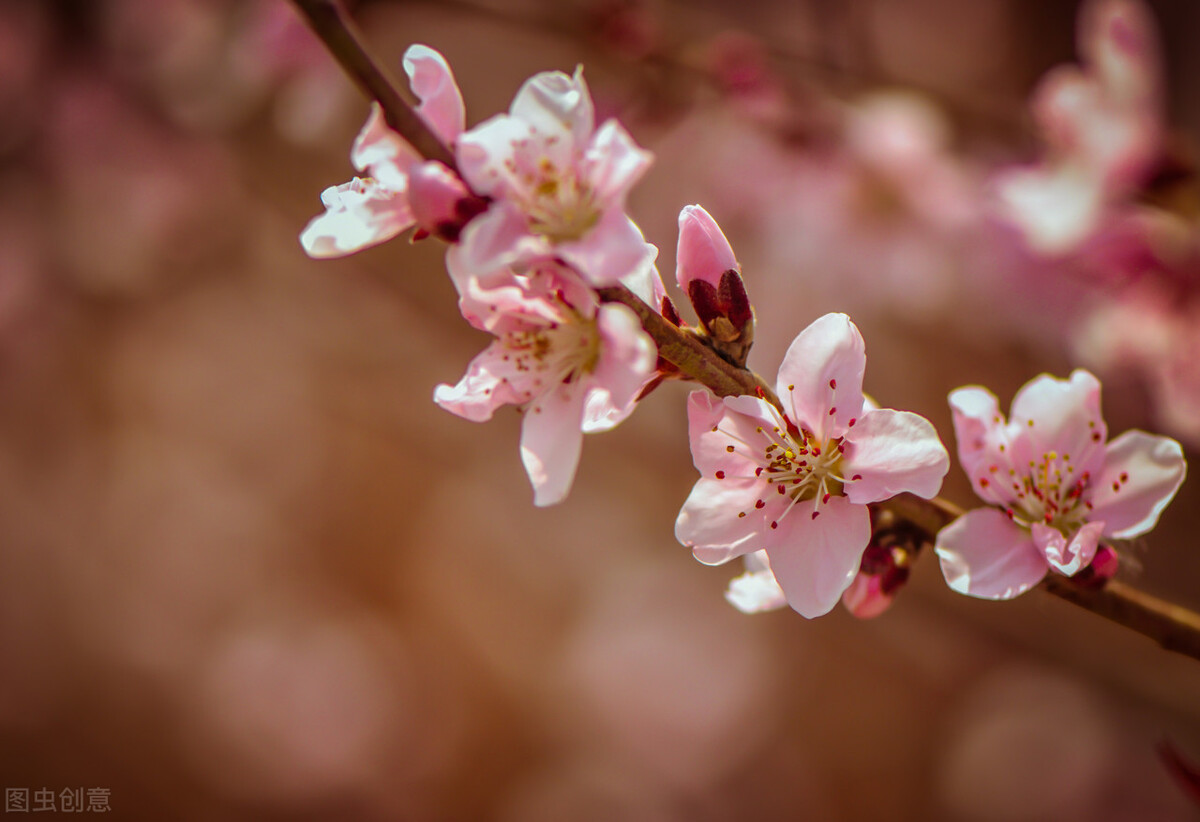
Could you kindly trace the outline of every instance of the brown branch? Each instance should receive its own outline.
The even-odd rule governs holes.
[[[656,343],[659,355],[676,367],[685,375],[710,389],[718,396],[755,395],[767,400],[782,411],[782,407],[773,390],[754,372],[731,364],[697,338],[669,322],[622,284],[597,289],[602,301],[623,303],[637,314],[644,328]]]
[[[427,159],[439,160],[454,168],[453,155],[402,96],[362,45],[362,39],[334,0],[293,0],[328,49],[369,98],[381,104],[387,123]],[[1152,639],[1165,648],[1200,660],[1200,614],[1156,598],[1120,582],[1110,582],[1099,590],[1085,587],[1051,572],[1038,588]],[[601,299],[631,307],[657,345],[660,355],[687,376],[721,396],[750,395],[762,397],[783,410],[771,387],[755,372],[733,365],[695,336],[674,325],[622,285],[598,289]],[[921,532],[929,546],[935,543],[937,533],[964,511],[943,499],[926,500],[903,493],[876,506]]]
[[[294,4],[345,71],[356,83],[367,97],[381,105],[386,123],[426,159],[440,161],[452,169],[456,168],[454,156],[450,150],[417,113],[414,105],[407,101],[363,44],[363,38],[351,19],[345,14],[337,0],[293,0]]]

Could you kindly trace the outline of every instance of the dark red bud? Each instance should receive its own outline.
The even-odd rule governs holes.
[[[694,279],[688,283],[688,296],[699,319],[706,328],[713,319],[724,314],[721,308],[717,290],[708,282],[698,279]]]

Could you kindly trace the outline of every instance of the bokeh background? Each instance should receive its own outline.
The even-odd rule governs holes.
[[[517,455],[518,413],[477,426],[442,412],[429,401],[435,384],[455,381],[485,339],[459,319],[437,241],[391,243],[336,262],[308,261],[296,241],[325,187],[350,179],[349,147],[368,107],[284,0],[0,0],[0,780],[5,788],[109,788],[114,819],[463,820],[1198,820],[1200,812],[1155,753],[1162,741],[1200,760],[1200,665],[1039,592],[1002,605],[952,595],[929,555],[885,616],[860,622],[841,610],[812,623],[789,611],[744,617],[721,594],[738,569],[701,567],[673,538],[674,517],[694,478],[683,419],[684,387],[665,385],[614,433],[589,438],[572,496],[554,509],[536,510]],[[1029,377],[1088,364],[1104,373],[1110,431],[1142,426],[1199,444],[1189,283],[1143,312],[1122,279],[1095,275],[1078,257],[1035,255],[987,209],[991,174],[1045,155],[1027,100],[1049,67],[1076,59],[1076,3],[1065,0],[710,0],[382,0],[353,6],[373,47],[393,69],[411,41],[439,48],[457,72],[471,125],[503,109],[529,74],[583,63],[601,113],[618,117],[659,159],[630,204],[671,281],[678,209],[699,201],[719,220],[737,249],[760,322],[752,364],[769,377],[792,336],[826,310],[849,310],[868,340],[867,389],[884,404],[928,415],[952,445],[945,393],[966,382],[990,385],[1005,403]],[[1200,133],[1200,7],[1186,0],[1149,3],[1161,33],[1175,218],[1193,219],[1190,154]],[[1151,536],[1129,548],[1122,575],[1149,591],[1200,609],[1199,492],[1191,481]],[[1180,358],[1166,376],[1138,341],[1159,339]],[[965,506],[972,495],[954,467],[944,493]],[[1116,336],[1142,358],[1098,345]]]

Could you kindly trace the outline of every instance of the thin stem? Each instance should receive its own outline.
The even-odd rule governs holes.
[[[754,395],[769,401],[782,411],[780,402],[772,389],[754,372],[731,364],[693,335],[686,332],[669,322],[622,284],[596,289],[604,302],[619,302],[631,308],[638,316],[644,328],[656,343],[659,355],[676,367],[685,375],[707,387],[718,396]]]
[[[422,155],[454,167],[453,155],[402,96],[365,49],[360,36],[334,0],[293,0],[322,41],[369,98],[381,104],[387,123]],[[1110,582],[1101,589],[1088,589],[1052,572],[1038,588],[1151,638],[1165,648],[1200,660],[1200,615],[1117,582]],[[769,385],[757,373],[731,364],[693,335],[672,324],[625,287],[620,285],[598,289],[601,299],[631,307],[657,345],[661,356],[687,376],[721,396],[752,395],[766,399],[782,410],[782,406]],[[917,530],[928,545],[934,544],[939,531],[964,511],[943,499],[925,500],[906,493],[875,506]]]
[[[440,161],[452,169],[456,168],[454,155],[418,114],[414,106],[404,98],[398,89],[364,45],[363,38],[351,19],[345,14],[337,0],[293,0],[294,4],[307,20],[310,26],[349,76],[355,81],[366,96],[380,105],[386,122],[396,132],[401,135],[426,159]]]

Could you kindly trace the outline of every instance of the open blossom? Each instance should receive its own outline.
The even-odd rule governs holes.
[[[1106,443],[1107,430],[1100,413],[1100,384],[1092,374],[1079,368],[1065,381],[1044,374],[1027,383],[1015,396],[1009,421],[1000,414],[996,397],[982,387],[964,387],[950,393],[960,461],[980,498],[996,507],[972,510],[939,532],[936,548],[947,583],[956,591],[984,598],[1009,599],[1037,584],[1050,569],[1071,577],[1091,564],[1101,538],[1132,538],[1150,531],[1184,479],[1186,468],[1180,444],[1169,438],[1132,430]]]
[[[652,155],[638,147],[614,119],[595,129],[593,103],[580,69],[571,77],[559,72],[544,72],[529,79],[518,92],[507,115],[497,115],[462,135],[457,144],[457,160],[463,176],[475,192],[493,199],[486,213],[470,223],[461,238],[466,264],[480,272],[553,255],[583,274],[593,286],[611,285],[640,267],[655,253],[624,210],[627,193],[649,166]]]
[[[630,308],[617,304],[600,304],[595,294],[574,272],[553,261],[541,261],[525,273],[502,272],[485,279],[456,276],[464,318],[497,338],[473,361],[457,386],[438,385],[433,399],[442,407],[471,421],[486,421],[501,405],[514,404],[524,409],[520,455],[535,491],[535,505],[544,506],[560,502],[569,491],[581,452],[583,433],[610,429],[627,416],[654,367],[657,349]]]
[[[861,335],[846,315],[830,314],[815,321],[794,340],[780,368],[776,389],[785,412],[755,396],[716,398],[706,392],[694,392],[689,399],[689,431],[694,462],[701,475],[676,521],[676,536],[703,563],[718,564],[754,551],[764,551],[771,570],[790,606],[808,618],[829,612],[856,576],[872,533],[868,505],[906,491],[928,498],[936,494],[949,467],[948,455],[929,422],[916,414],[868,406],[861,391],[866,355]]]
[[[326,212],[312,220],[301,235],[301,244],[312,258],[340,257],[385,241],[418,224],[435,234],[441,222],[453,215],[454,205],[470,195],[463,183],[439,162],[427,162],[404,140],[387,126],[381,107],[376,103],[352,148],[351,159],[356,169],[367,173],[321,193]],[[465,115],[461,95],[447,63],[439,53],[423,45],[412,45],[405,53],[403,64],[419,102],[418,113],[442,140],[451,144],[463,130]],[[420,184],[414,187],[410,184],[415,178]]]
[[[1017,227],[1031,249],[1048,255],[1073,251],[1103,224],[1107,209],[1132,194],[1147,177],[1160,154],[1164,129],[1159,48],[1150,12],[1140,0],[1093,0],[1081,9],[1078,40],[1083,66],[1063,65],[1050,70],[1037,89],[1030,106],[1048,147],[1047,157],[1038,165],[1005,171],[995,180],[1001,215]]]

